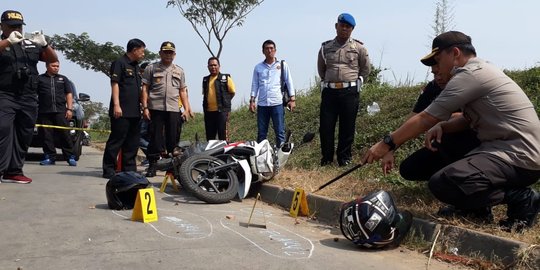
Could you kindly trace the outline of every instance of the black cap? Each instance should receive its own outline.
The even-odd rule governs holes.
[[[161,43],[160,51],[173,51],[173,52],[175,51],[175,47],[174,43],[168,41]]]
[[[3,12],[1,16],[1,22],[2,24],[6,24],[11,26],[16,25],[25,25],[22,14],[20,12],[12,10],[7,10]]]
[[[459,45],[468,44],[472,46],[472,41],[470,37],[461,32],[457,31],[450,31],[441,34],[434,38],[433,40],[431,53],[422,58],[421,61],[424,65],[428,66],[432,66],[436,64],[434,58],[437,54],[443,50],[452,46]]]

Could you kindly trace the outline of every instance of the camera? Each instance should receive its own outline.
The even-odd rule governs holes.
[[[22,67],[18,69],[17,68],[16,75],[16,79],[22,82],[26,82],[29,78],[31,74],[31,73],[28,67]]]

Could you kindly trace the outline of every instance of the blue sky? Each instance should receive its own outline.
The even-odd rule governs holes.
[[[351,13],[358,22],[352,36],[364,42],[374,65],[389,69],[382,73],[385,80],[394,83],[421,82],[428,79],[427,70],[418,60],[430,51],[435,0],[402,1],[398,0],[376,1],[266,0],[248,16],[244,26],[231,30],[225,40],[224,51],[221,56],[222,71],[231,74],[238,88],[234,103],[236,107],[249,98],[252,71],[255,64],[263,60],[261,45],[264,40],[271,39],[277,43],[277,57],[284,59],[289,63],[296,88],[300,90],[308,88],[314,81],[316,74],[316,56],[322,42],[334,38],[335,34],[334,24],[338,15],[343,12]],[[166,0],[139,1],[115,0],[72,1],[64,0],[34,1],[2,0],[2,8],[20,10],[26,19],[25,33],[41,29],[47,35],[87,32],[93,40],[102,43],[109,41],[124,47],[129,39],[136,37],[144,40],[149,50],[157,52],[162,41],[169,40],[177,45],[177,55],[175,63],[184,68],[192,106],[195,111],[202,112],[201,81],[203,76],[207,75],[206,60],[210,55],[188,22],[181,16],[176,8],[166,8]],[[488,0],[449,1],[453,5],[455,30],[462,31],[471,36],[479,56],[505,69],[523,69],[538,65],[540,61],[540,36],[537,28],[540,23],[540,0],[507,1],[497,0]],[[103,102],[107,107],[110,99],[110,89],[108,77],[90,70],[85,70],[66,60],[62,60],[61,72],[75,82],[79,91],[89,93],[93,101]],[[45,70],[43,63],[39,65],[40,73]]]

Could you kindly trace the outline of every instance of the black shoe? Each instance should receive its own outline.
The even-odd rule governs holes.
[[[334,162],[331,160],[321,160],[320,165],[321,166],[325,166],[330,165]]]
[[[507,212],[508,219],[499,221],[500,229],[507,231],[512,231],[513,228],[518,233],[527,227],[531,227],[536,223],[536,218],[540,209],[540,194],[531,188],[523,188],[519,189],[514,189],[506,191],[504,202],[508,205]]]
[[[352,163],[352,161],[348,159],[344,160],[339,160],[338,163],[339,167],[342,167],[347,166]]]
[[[445,207],[440,208],[436,215],[443,217],[462,217],[472,219],[480,223],[484,223],[486,224],[493,223],[494,219],[491,207],[487,207],[475,209],[459,209],[454,206],[450,205]]]
[[[102,177],[106,179],[109,179],[115,176],[115,173],[103,173]]]
[[[152,162],[150,162],[149,166],[145,175],[147,177],[155,177],[156,175],[156,162],[154,161]]]

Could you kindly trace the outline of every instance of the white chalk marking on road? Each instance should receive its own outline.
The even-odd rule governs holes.
[[[150,223],[144,223],[150,226],[159,234],[165,237],[177,240],[197,240],[206,238],[210,237],[213,233],[213,227],[211,223],[208,219],[204,217],[190,212],[173,210],[165,209],[158,208],[158,211],[169,211],[173,212],[189,214],[200,218],[204,220],[208,225],[210,229],[209,233],[205,234],[200,230],[199,226],[194,225],[187,222],[182,219],[176,217],[166,216],[161,218],[171,223],[177,227],[183,229],[187,235],[194,235],[192,236],[201,235],[198,237],[185,237],[171,236],[164,233],[159,230],[154,224]],[[129,219],[129,217],[123,215],[114,210],[112,210],[113,213],[119,216],[124,218]]]
[[[298,234],[284,228],[274,223],[271,223],[283,229],[288,232],[298,236],[304,239],[310,243],[311,247],[309,250],[309,255],[306,257],[291,257],[295,255],[306,255],[305,250],[301,252],[293,251],[298,249],[298,246],[302,245],[297,241],[280,237],[282,238],[276,237],[281,234],[279,232],[275,232],[271,235],[275,236],[277,241],[282,243],[284,246],[282,249],[284,254],[288,256],[282,256],[274,254],[253,241],[246,236],[239,232],[229,227],[223,223],[224,219],[220,219],[220,224],[225,228],[237,234],[258,248],[262,251],[267,254],[278,258],[295,259],[308,259],[312,256],[314,248],[312,241]],[[263,233],[262,231],[266,231],[268,229],[261,229],[260,232]],[[269,239],[273,239],[269,234],[268,236]],[[290,245],[290,249],[288,246],[286,245]]]

